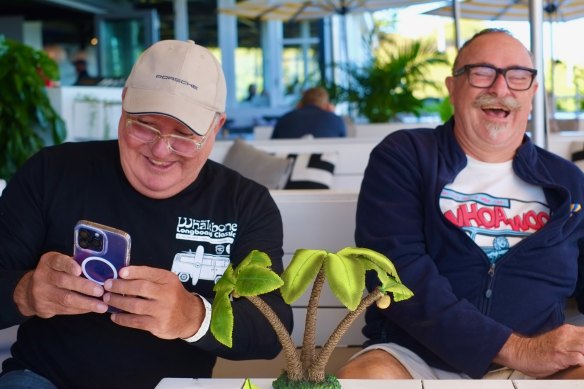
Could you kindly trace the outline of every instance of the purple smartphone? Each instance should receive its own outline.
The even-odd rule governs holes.
[[[84,220],[80,220],[76,225],[74,231],[74,258],[82,267],[82,272],[85,277],[101,285],[108,279],[117,278],[119,270],[129,264],[131,240],[129,234],[121,230],[93,222]]]

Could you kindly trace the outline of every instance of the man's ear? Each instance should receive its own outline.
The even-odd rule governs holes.
[[[213,130],[215,133],[216,135],[225,123],[226,119],[226,113],[221,113],[219,119],[217,120],[217,124]]]
[[[445,84],[447,88],[450,95],[452,95],[452,92],[454,88],[454,77],[452,76],[447,76],[445,79]]]

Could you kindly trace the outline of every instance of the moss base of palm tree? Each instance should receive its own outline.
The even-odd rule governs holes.
[[[273,389],[341,389],[341,385],[337,378],[334,375],[328,374],[325,376],[325,380],[321,382],[315,382],[307,380],[293,381],[289,379],[287,374],[283,373],[279,378],[272,383]]]

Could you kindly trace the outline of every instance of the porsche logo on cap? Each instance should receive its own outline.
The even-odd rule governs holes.
[[[198,90],[198,86],[190,83],[187,81],[171,76],[157,74],[156,77],[156,78],[165,79],[171,80],[184,85],[188,85],[189,86],[195,90]]]

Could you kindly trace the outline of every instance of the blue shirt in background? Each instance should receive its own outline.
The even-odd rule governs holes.
[[[276,124],[272,135],[272,139],[294,138],[300,138],[307,135],[312,135],[316,138],[327,137],[345,137],[347,132],[345,123],[341,117],[332,112],[322,109],[315,105],[307,105],[303,107],[296,109],[285,114],[279,118]]]

